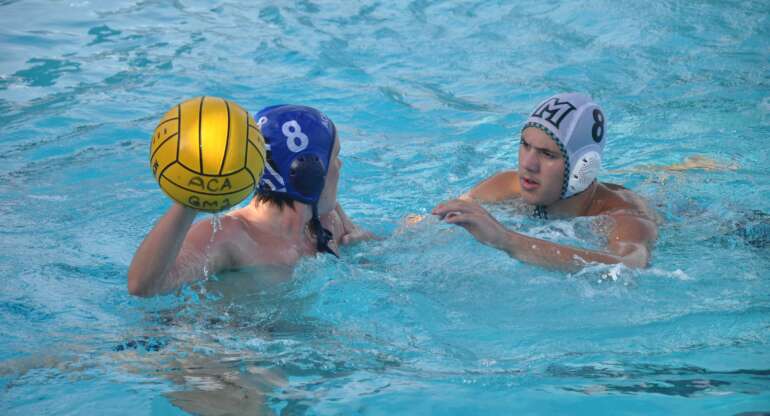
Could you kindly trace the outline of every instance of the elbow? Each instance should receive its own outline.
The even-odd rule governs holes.
[[[136,274],[129,270],[128,277],[128,281],[127,285],[129,294],[139,297],[149,297],[153,295],[153,294],[147,284],[142,282],[146,281]]]
[[[141,297],[148,297],[149,295],[144,287],[136,281],[129,278],[128,283],[128,291],[130,295]]]
[[[649,256],[645,255],[632,255],[623,257],[621,261],[626,267],[638,269],[644,269],[648,268],[650,264],[649,261]]]
[[[640,269],[644,269],[649,267],[649,264],[646,262],[641,262],[634,260],[624,260],[623,259],[622,264],[629,268]]]
[[[618,262],[630,268],[641,269],[649,268],[651,256],[649,248],[641,244],[627,244],[619,247],[619,250],[612,254],[619,260]]]

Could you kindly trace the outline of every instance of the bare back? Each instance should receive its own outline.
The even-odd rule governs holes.
[[[301,233],[294,235],[279,231],[267,221],[259,221],[251,220],[239,210],[225,216],[221,220],[221,230],[214,231],[213,244],[220,245],[226,251],[228,259],[227,264],[227,270],[260,267],[291,268],[295,264],[304,256],[311,256],[317,253],[315,245],[315,237],[306,227]],[[333,233],[334,239],[330,244],[331,248],[337,252],[344,229],[341,219],[335,210],[321,217],[322,225]],[[209,229],[209,236],[213,229],[211,220],[207,219],[194,225],[193,228],[205,227]]]

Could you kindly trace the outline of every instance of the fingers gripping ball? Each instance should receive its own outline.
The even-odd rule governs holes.
[[[154,131],[151,142],[150,163],[153,173],[161,188],[172,199],[186,206],[200,211],[215,212],[226,209],[242,201],[252,193],[263,172],[265,160],[265,142],[252,117],[240,106],[231,101],[215,97],[198,97],[183,102],[173,108],[165,114]]]

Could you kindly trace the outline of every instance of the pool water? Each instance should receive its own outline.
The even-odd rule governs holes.
[[[0,0],[0,172],[0,414],[329,414],[518,414],[729,415],[770,410],[770,248],[767,243],[770,207],[770,7],[767,2],[603,1],[516,2],[401,0],[386,2],[301,1],[257,4],[235,1],[52,2]],[[289,102],[316,106],[333,118],[341,133],[343,166],[339,199],[351,218],[384,238],[344,249],[340,260],[325,256],[303,260],[288,281],[229,296],[216,290],[235,283],[233,275],[150,300],[128,296],[125,273],[137,245],[170,203],[156,185],[147,162],[150,134],[163,113],[175,103],[201,94],[228,97],[254,112],[266,105]],[[439,202],[462,193],[494,172],[516,167],[517,135],[528,111],[543,98],[560,91],[588,91],[603,107],[609,123],[602,179],[627,186],[647,198],[664,219],[650,269],[592,265],[572,275],[522,264],[429,217],[411,228],[403,225],[406,214],[426,214]],[[552,241],[597,248],[603,244],[591,219],[539,221],[506,206],[489,207],[506,225]],[[664,171],[658,168],[698,156],[711,158],[724,168],[715,170]]]

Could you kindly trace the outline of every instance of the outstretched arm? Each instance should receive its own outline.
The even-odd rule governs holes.
[[[692,170],[713,171],[734,171],[740,168],[739,164],[734,162],[730,163],[721,162],[703,155],[695,155],[687,157],[681,162],[663,166],[657,165],[643,165],[624,170],[609,171],[616,174],[623,173],[650,172],[648,173],[669,172],[683,172]]]
[[[524,235],[507,229],[497,221],[482,207],[476,202],[457,199],[437,206],[432,212],[446,222],[460,226],[469,231],[476,239],[485,244],[507,252],[510,256],[531,264],[568,271],[579,271],[586,262],[596,262],[608,264],[622,263],[630,267],[646,267],[649,261],[649,244],[657,237],[654,222],[627,214],[610,215],[616,221],[609,235],[608,251],[604,252],[575,248]]]
[[[146,297],[174,290],[186,282],[205,278],[207,273],[212,274],[227,268],[229,261],[224,245],[216,241],[210,243],[212,230],[210,220],[191,225],[198,212],[175,202],[167,213],[158,221],[137,250],[128,270],[128,290],[133,295]]]
[[[520,187],[518,181],[518,173],[515,171],[503,171],[492,176],[475,185],[472,189],[458,197],[459,200],[467,201],[492,202],[501,202],[516,197],[520,195]],[[422,221],[426,216],[412,213],[406,215],[403,220],[403,226],[410,227]]]

